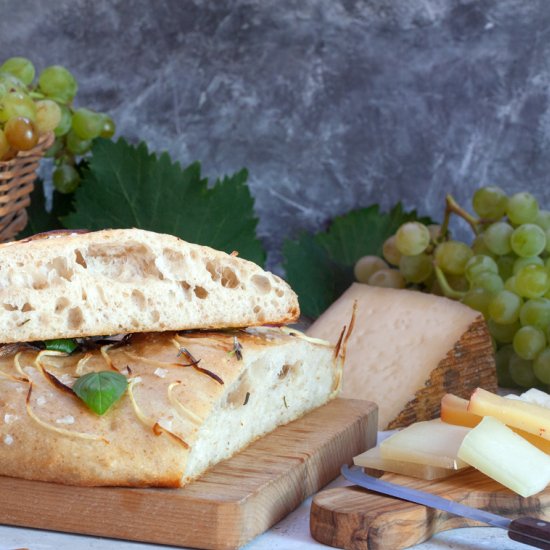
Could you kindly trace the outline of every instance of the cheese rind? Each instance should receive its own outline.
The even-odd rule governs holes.
[[[342,397],[371,400],[379,403],[379,428],[383,430],[405,426],[419,420],[427,420],[439,415],[441,396],[449,391],[466,398],[478,386],[497,391],[492,343],[485,322],[479,313],[456,301],[415,291],[373,287],[362,284],[353,284],[307,331],[308,335],[336,343],[342,327],[349,322],[354,302],[357,302],[357,313],[354,331],[348,341]]]
[[[438,419],[415,423],[384,440],[380,446],[381,458],[389,460],[399,460],[443,468],[458,470],[467,467],[466,463],[456,456],[465,436],[469,433],[469,428],[445,423]]]

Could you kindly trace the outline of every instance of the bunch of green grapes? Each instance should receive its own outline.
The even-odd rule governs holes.
[[[450,198],[451,210],[466,219],[477,233],[470,244],[451,239],[446,227],[448,222],[447,216],[442,226],[427,226],[418,222],[405,223],[383,244],[383,258],[371,256],[360,259],[355,266],[355,276],[359,282],[397,288],[410,287],[458,299],[484,315],[496,347],[497,374],[501,386],[537,387],[550,385],[550,211],[541,210],[535,196],[525,191],[509,197],[498,187],[483,187],[475,192],[472,203],[477,218],[465,212]]]
[[[0,67],[0,162],[14,158],[21,151],[26,151],[35,147],[41,135],[53,131],[57,139],[48,151],[47,156],[54,158],[55,167],[52,178],[55,187],[59,192],[68,193],[73,192],[78,186],[80,179],[77,160],[90,150],[93,140],[98,137],[111,138],[115,132],[114,122],[109,116],[83,108],[76,109],[73,105],[78,86],[74,76],[64,67],[56,65],[45,68],[35,82],[35,68],[31,61],[22,57],[14,57],[5,61]]]

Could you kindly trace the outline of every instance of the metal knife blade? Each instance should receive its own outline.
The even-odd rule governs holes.
[[[367,475],[358,467],[351,468],[345,465],[341,469],[342,475],[348,480],[362,487],[376,492],[444,511],[506,530],[510,538],[538,548],[550,549],[550,523],[536,518],[520,518],[514,521],[496,514],[467,506],[439,496],[412,488],[403,486]]]

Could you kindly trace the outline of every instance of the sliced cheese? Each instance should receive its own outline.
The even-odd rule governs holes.
[[[415,423],[384,440],[380,445],[380,454],[383,459],[390,460],[404,461],[438,467],[457,470],[467,467],[467,463],[460,459],[457,454],[464,438],[470,430],[469,428],[445,423],[439,419]]]
[[[550,481],[550,457],[532,445],[495,418],[487,416],[464,438],[458,453],[459,458],[498,482],[524,497],[529,497],[543,490]]]
[[[423,464],[415,463],[403,460],[398,460],[384,459],[381,455],[380,446],[372,448],[358,456],[354,457],[354,464],[367,469],[395,473],[426,480],[442,479],[457,473],[457,469],[444,468]]]
[[[408,425],[415,421],[431,419],[438,415],[442,395],[448,391],[467,398],[478,385],[496,391],[496,376],[492,344],[485,322],[479,313],[458,302],[437,296],[414,291],[383,288],[355,283],[307,330],[308,335],[336,343],[343,327],[349,322],[355,300],[357,304],[356,324],[348,343],[344,372],[342,396],[375,401],[379,406],[379,428],[385,430]]]
[[[475,427],[480,423],[483,417],[468,411],[469,401],[451,394],[447,394],[442,398],[441,405],[441,420],[446,423],[470,427]],[[516,433],[545,453],[550,454],[550,440],[538,436],[515,427],[510,428]],[[523,397],[530,392],[526,392],[520,396],[512,395],[505,397],[529,402]],[[526,397],[531,397],[532,395]]]
[[[492,416],[507,425],[516,428],[550,441],[550,409],[536,404],[527,402],[521,399],[512,399],[500,396],[482,389],[478,387],[471,397],[468,406],[468,412],[482,416]]]

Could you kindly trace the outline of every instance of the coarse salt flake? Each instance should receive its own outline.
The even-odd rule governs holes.
[[[12,436],[10,434],[6,434],[3,439],[3,440],[6,445],[10,445],[12,444],[14,440]]]
[[[43,397],[42,395],[37,398],[36,403],[38,406],[42,406],[46,404],[47,400],[44,396]]]
[[[166,375],[168,371],[165,369],[158,367],[154,372],[155,375],[161,378],[164,378]]]
[[[173,426],[172,420],[162,418],[164,419],[160,419],[158,423],[161,427],[169,431],[173,430],[172,429],[172,424]]]
[[[12,422],[17,419],[17,416],[15,415],[6,413],[4,416],[4,421],[7,425],[8,424]]]
[[[74,417],[70,415],[67,415],[67,416],[60,418],[56,419],[56,423],[59,424],[73,424],[75,421]]]

